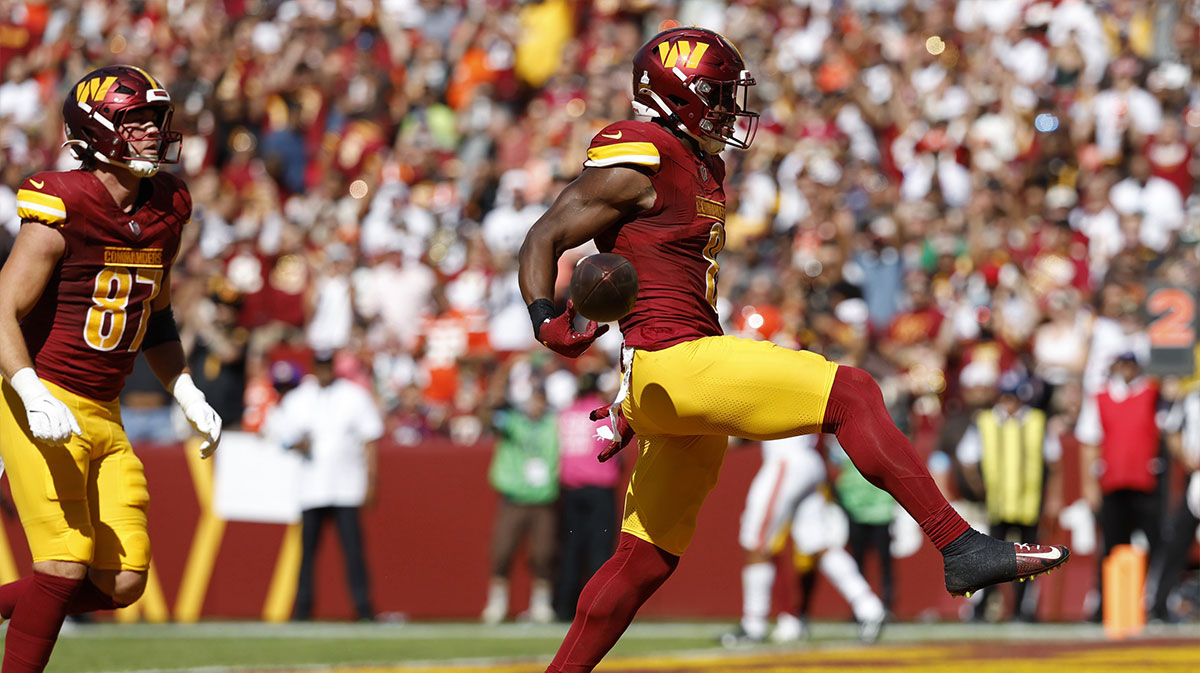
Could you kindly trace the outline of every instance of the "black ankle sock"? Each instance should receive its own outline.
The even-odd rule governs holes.
[[[990,540],[995,540],[969,527],[968,529],[944,547],[941,551],[944,557],[948,557],[965,553],[969,553],[984,545]]]
[[[1012,544],[978,532],[973,529],[969,529],[945,547],[942,551],[944,558],[946,587],[952,593],[968,590],[972,591],[980,587],[1014,579],[1018,570],[1014,549]]]

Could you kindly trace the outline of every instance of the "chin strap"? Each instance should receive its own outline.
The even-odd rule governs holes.
[[[81,147],[99,162],[124,168],[136,176],[142,178],[153,177],[159,170],[161,163],[145,159],[132,159],[127,162],[112,159],[95,150],[84,141],[75,139],[64,142],[62,147],[75,146]]]

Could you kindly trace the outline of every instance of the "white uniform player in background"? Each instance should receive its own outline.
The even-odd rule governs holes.
[[[768,635],[768,619],[776,569],[774,557],[780,549],[784,531],[789,522],[795,554],[817,558],[816,566],[831,582],[851,607],[860,628],[860,637],[865,643],[877,640],[887,612],[860,572],[836,531],[846,529],[846,523],[835,520],[842,513],[830,504],[822,487],[827,478],[825,465],[817,449],[822,435],[815,434],[762,442],[763,463],[751,484],[741,520],[739,543],[746,553],[746,563],[742,571],[743,594],[743,616],[738,629],[720,637],[726,646],[765,641]],[[790,642],[807,635],[807,626],[797,615],[783,612],[770,639],[779,642]]]

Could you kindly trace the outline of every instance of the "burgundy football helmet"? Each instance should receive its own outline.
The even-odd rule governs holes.
[[[80,159],[90,156],[103,163],[125,167],[139,177],[150,177],[157,172],[161,164],[177,163],[180,154],[181,134],[170,129],[173,111],[170,94],[155,79],[142,69],[126,65],[101,67],[87,74],[69,91],[63,106],[63,116],[66,127],[67,143]],[[122,128],[128,113],[143,108],[155,110],[157,131],[142,135],[136,135]],[[131,141],[157,141],[156,156],[141,156],[134,153]]]
[[[633,84],[635,109],[638,113],[663,118],[683,132],[716,140],[740,149],[749,148],[757,129],[758,113],[747,110],[749,88],[756,83],[736,48],[720,34],[703,28],[681,27],[661,32],[643,45],[634,58]]]

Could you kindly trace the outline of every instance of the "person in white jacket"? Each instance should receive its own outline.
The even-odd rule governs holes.
[[[299,486],[302,515],[302,559],[293,618],[299,620],[311,619],[314,596],[314,562],[320,533],[326,521],[332,518],[337,526],[345,557],[348,581],[358,618],[369,621],[375,617],[369,595],[369,578],[364,556],[360,509],[374,501],[376,478],[376,445],[384,430],[382,418],[371,393],[355,383],[335,376],[332,353],[319,352],[315,359],[312,376],[305,378],[298,387],[288,392],[267,419],[266,436],[303,455]]]

